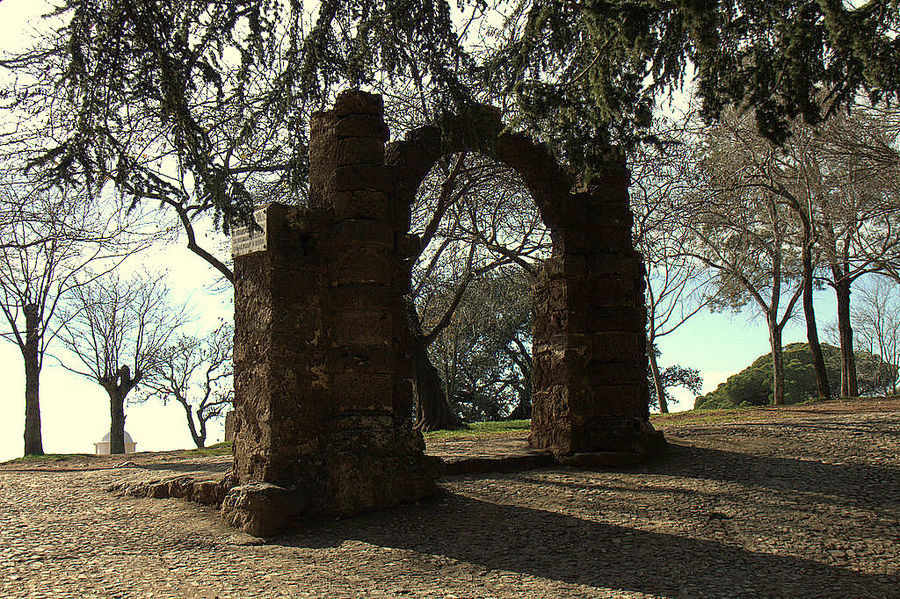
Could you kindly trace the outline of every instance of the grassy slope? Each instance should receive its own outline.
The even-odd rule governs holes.
[[[476,438],[492,436],[516,431],[527,430],[530,428],[530,420],[506,420],[508,421],[484,422],[469,423],[464,429],[454,430],[441,430],[428,432],[424,434],[426,440],[438,440],[452,438]]]
[[[0,462],[0,464],[34,464],[58,462],[79,459],[84,460],[95,456],[91,454],[46,454],[44,455],[29,455],[17,458],[4,462]]]

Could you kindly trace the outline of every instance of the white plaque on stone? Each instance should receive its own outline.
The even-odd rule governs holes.
[[[235,227],[232,231],[232,256],[234,257],[267,250],[267,230],[266,207],[261,207],[254,212],[254,219],[261,229],[252,230],[248,227]]]

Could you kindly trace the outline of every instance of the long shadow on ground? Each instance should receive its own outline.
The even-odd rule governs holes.
[[[682,428],[675,424],[667,430],[679,435],[687,433],[693,436],[710,434],[719,435],[730,432],[759,435],[758,429],[768,429],[774,432],[780,432],[813,434],[831,431],[837,431],[843,434],[854,436],[870,435],[896,438],[900,436],[900,420],[886,419],[879,421],[849,424],[842,420],[830,420],[818,419],[814,421],[802,422],[795,420],[755,422],[722,423],[715,426],[694,425],[687,429]]]
[[[302,533],[278,539],[279,544],[301,547],[331,547],[349,539],[463,561],[491,570],[506,570],[571,583],[672,597],[684,596],[799,597],[899,597],[900,576],[873,576],[803,558],[746,550],[735,542],[696,539],[675,534],[648,531],[536,509],[494,503],[447,492],[436,501],[417,507],[404,507],[346,521],[312,525]],[[826,464],[804,460],[750,455],[719,450],[689,447],[673,447],[667,456],[621,472],[636,475],[631,480],[639,482],[641,472],[686,479],[713,480],[772,489],[792,495],[815,494],[815,502],[875,509],[888,516],[897,500],[896,489],[900,487],[900,469],[868,465]],[[615,489],[613,480],[600,481],[593,488]],[[554,482],[568,490],[579,489],[578,483]],[[532,475],[523,472],[515,477],[528,480]],[[535,482],[546,485],[551,482],[540,476]]]
[[[705,448],[673,446],[663,458],[649,462],[631,472],[716,480],[783,491],[815,494],[820,501],[869,508],[900,509],[900,497],[897,492],[900,487],[900,468],[860,464],[829,464],[808,460],[756,455]]]
[[[804,559],[753,552],[732,545],[628,528],[534,509],[492,503],[449,493],[433,505],[402,508],[348,521],[315,525],[300,534],[278,539],[280,545],[299,547],[333,547],[350,538],[375,545],[447,557],[490,569],[512,571],[570,583],[674,597],[682,596],[847,597],[889,597],[900,588],[900,577],[875,577]]]

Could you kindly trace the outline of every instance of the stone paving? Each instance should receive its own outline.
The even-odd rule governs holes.
[[[228,468],[227,458],[185,458],[174,454],[137,454],[120,468],[121,458],[72,460],[43,466],[0,465],[0,597],[875,597],[900,597],[900,401],[871,404],[836,404],[775,410],[742,421],[709,423],[672,419],[662,425],[673,445],[667,455],[643,466],[601,470],[556,468],[444,478],[438,498],[350,520],[319,522],[274,539],[260,540],[226,527],[215,510],[173,499],[158,500],[117,497],[104,491],[109,484],[126,479],[136,481],[186,474],[211,479]],[[504,451],[519,451],[524,439],[514,436],[471,444],[471,453],[483,454],[492,443]],[[434,453],[460,453],[443,442],[429,446]]]

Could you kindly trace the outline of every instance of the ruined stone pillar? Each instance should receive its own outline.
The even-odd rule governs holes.
[[[310,204],[302,209],[271,205],[260,212],[264,240],[235,255],[236,294],[234,475],[239,483],[223,501],[223,513],[231,523],[253,534],[267,534],[297,517],[343,517],[428,496],[436,490],[437,460],[425,456],[422,435],[412,429],[409,414],[412,396],[401,333],[407,321],[401,297],[409,283],[403,279],[402,212],[395,205],[393,171],[384,164],[384,143],[388,136],[380,97],[352,90],[340,95],[333,110],[312,116],[310,140]]]
[[[562,462],[601,465],[633,462],[660,450],[665,443],[661,434],[653,430],[647,419],[646,349],[643,264],[639,253],[634,248],[631,235],[632,217],[629,207],[627,170],[621,167],[594,184],[589,191],[570,195],[556,231],[561,243],[554,250],[554,257],[547,261],[535,289],[534,386],[531,442],[533,446],[552,450]]]

